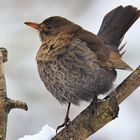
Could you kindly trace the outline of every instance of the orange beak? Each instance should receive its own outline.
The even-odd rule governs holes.
[[[25,24],[35,29],[39,30],[40,28],[40,24],[31,22],[25,22]]]

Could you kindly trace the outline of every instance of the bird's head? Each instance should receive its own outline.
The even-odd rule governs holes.
[[[66,19],[62,17],[56,16],[48,18],[41,23],[40,24],[32,22],[25,22],[25,24],[33,28],[38,30],[40,33],[41,41],[43,41],[46,37],[56,35],[60,33],[71,33],[75,31],[80,28],[79,26]]]

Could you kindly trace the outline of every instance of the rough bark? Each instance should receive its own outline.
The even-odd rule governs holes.
[[[104,101],[101,102],[96,104],[92,102],[89,106],[76,117],[70,124],[67,129],[65,128],[56,135],[52,140],[84,140],[108,123],[117,117],[118,113],[119,110],[118,105],[119,104],[126,99],[129,95],[133,93],[133,91],[139,87],[140,85],[140,66],[131,74],[116,88],[106,97]]]
[[[28,109],[26,103],[19,101],[15,100],[11,100],[11,99],[7,97],[6,84],[5,78],[4,74],[3,63],[7,61],[7,53],[6,49],[2,48],[0,48],[0,140],[5,140],[6,138],[6,134],[7,124],[8,114],[11,109],[16,108],[20,108],[26,110]]]

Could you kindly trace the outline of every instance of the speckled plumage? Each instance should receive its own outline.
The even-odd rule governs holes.
[[[38,52],[36,57],[38,68],[39,74],[45,86],[60,103],[68,103],[79,104],[80,100],[90,101],[96,95],[103,94],[110,90],[114,81],[116,77],[116,69],[131,69],[131,67],[122,60],[121,55],[118,48],[126,32],[131,26],[138,18],[140,13],[137,9],[131,6],[124,7],[120,6],[110,12],[105,16],[102,24],[98,34],[96,35],[92,33],[85,30],[81,27],[64,18],[56,16],[57,17],[51,17],[45,20],[40,24],[28,22],[26,24],[38,30],[39,30],[42,44]]]
[[[83,54],[82,55],[83,51],[88,50],[88,49],[85,42],[83,42],[79,39],[74,38],[74,39],[70,41],[67,45],[62,47],[59,51],[62,52],[54,56],[51,55],[47,62],[46,60],[48,59],[42,60],[38,60],[39,58],[38,57],[39,53],[38,52],[37,58],[38,70],[41,78],[46,87],[52,94],[60,103],[66,103],[70,102],[74,104],[79,104],[79,101],[82,100],[88,101],[92,100],[94,95],[104,94],[106,92],[112,87],[113,82],[116,77],[116,71],[114,70],[110,70],[102,68],[91,59],[93,59],[95,54],[93,54],[92,58],[90,55],[91,52],[85,52],[88,54]],[[51,48],[48,52],[49,53],[53,52],[55,49]],[[46,44],[41,46],[42,47],[46,47]],[[79,49],[82,48],[81,50]],[[62,49],[63,51],[60,50]]]

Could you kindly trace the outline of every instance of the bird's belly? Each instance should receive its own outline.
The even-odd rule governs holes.
[[[95,95],[103,94],[107,92],[112,86],[112,84],[116,76],[116,71],[112,70],[107,70],[99,67],[94,69],[94,71],[89,69],[90,68],[82,67],[79,65],[74,64],[70,63],[70,64],[62,62],[58,62],[58,60],[54,61],[47,62],[42,61],[38,61],[38,70],[41,78],[45,86],[52,94],[55,98],[57,98],[60,103],[66,103],[70,102],[74,104],[78,104],[80,100],[90,101],[94,96]]]

